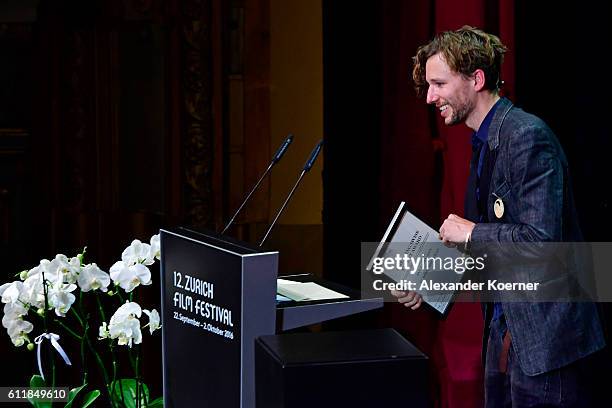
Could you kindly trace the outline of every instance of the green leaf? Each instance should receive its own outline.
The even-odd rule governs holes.
[[[100,391],[96,389],[96,390],[91,391],[87,394],[86,394],[84,398],[82,407],[80,408],[85,408],[92,404],[100,395]]]
[[[158,397],[158,398],[152,401],[148,404],[147,408],[162,408],[163,406],[163,397]]]
[[[67,405],[66,403],[65,408],[71,408],[75,398],[80,391],[84,388],[85,388],[87,384],[83,384],[83,385],[77,388],[74,388],[69,391]]]
[[[46,384],[42,377],[38,375],[33,375],[30,380],[30,388],[33,389],[41,388],[46,386]],[[28,400],[33,407],[40,408],[52,408],[52,402],[47,402],[37,401],[33,399],[28,398]]]
[[[123,402],[126,408],[136,408],[136,379],[121,379],[111,383],[112,397],[114,401],[119,403]],[[145,383],[140,383],[140,406],[144,407],[149,399],[149,390]]]
[[[33,375],[30,380],[30,388],[41,387],[45,387],[46,385],[44,379],[39,375]]]

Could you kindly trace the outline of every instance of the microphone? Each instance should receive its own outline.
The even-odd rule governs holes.
[[[305,173],[309,172],[315,162],[318,155],[321,150],[323,143],[323,138],[317,144],[312,151],[301,172],[296,182],[282,205],[261,241],[260,240],[259,246],[261,247],[269,235],[272,229],[275,225],[281,214],[284,210],[297,188],[303,177]]]
[[[280,146],[274,155],[269,165],[265,171],[243,201],[242,203],[233,215],[221,233],[224,234],[234,221],[236,217],[240,212],[251,197],[254,192],[259,186],[263,180],[271,170],[274,165],[279,162],[291,143],[293,139],[293,134],[289,134],[282,144]]]

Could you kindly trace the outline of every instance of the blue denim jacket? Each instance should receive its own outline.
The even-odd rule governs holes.
[[[472,245],[485,244],[489,252],[506,260],[505,264],[511,270],[514,246],[508,243],[529,243],[578,241],[582,240],[570,184],[566,157],[555,135],[542,120],[514,106],[509,100],[504,98],[498,107],[489,129],[488,148],[497,151],[497,158],[493,169],[487,204],[488,218],[491,222],[477,224],[472,233]],[[603,333],[595,304],[587,302],[528,302],[504,301],[503,294],[500,299],[514,350],[521,368],[528,375],[535,375],[565,366],[602,348],[605,344]],[[537,258],[530,266],[522,265],[519,272],[526,280],[544,283],[559,278],[553,274],[560,267],[548,261],[538,264]],[[499,197],[504,203],[503,217],[499,218],[494,213],[494,203]]]

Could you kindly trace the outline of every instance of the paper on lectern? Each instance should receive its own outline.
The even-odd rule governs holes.
[[[307,301],[331,299],[348,298],[349,296],[340,293],[324,287],[314,282],[299,282],[283,279],[277,279],[277,291],[278,293],[295,301]]]

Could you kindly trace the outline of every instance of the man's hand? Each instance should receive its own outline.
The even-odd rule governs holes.
[[[446,246],[455,246],[458,244],[464,244],[466,240],[471,234],[473,229],[474,229],[475,223],[460,217],[454,214],[450,214],[439,229],[439,237]]]
[[[422,302],[422,296],[416,292],[412,291],[408,291],[406,292],[402,291],[398,291],[392,290],[391,293],[394,296],[398,298],[398,302],[403,304],[405,307],[409,307],[413,310],[417,309],[421,306]]]

